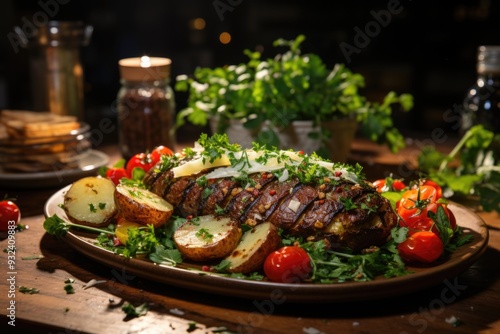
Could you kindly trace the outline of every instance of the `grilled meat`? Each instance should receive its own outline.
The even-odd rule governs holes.
[[[257,225],[267,220],[283,229],[284,233],[312,241],[325,239],[335,248],[349,248],[357,252],[365,248],[383,245],[390,237],[390,230],[397,224],[397,218],[388,200],[376,192],[374,188],[365,181],[354,182],[350,179],[321,177],[309,182],[300,181],[299,177],[293,175],[284,181],[271,171],[250,173],[247,178],[224,177],[210,178],[215,169],[225,167],[210,167],[191,175],[175,177],[172,168],[153,168],[145,175],[144,182],[149,189],[162,197],[174,206],[176,215],[185,216],[196,216],[223,212],[241,224]]]

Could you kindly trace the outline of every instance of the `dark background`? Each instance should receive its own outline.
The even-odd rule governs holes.
[[[119,86],[118,59],[145,55],[172,58],[172,87],[178,74],[191,74],[196,66],[218,66],[246,61],[243,49],[261,50],[270,57],[276,52],[271,43],[278,38],[294,39],[299,33],[307,35],[302,50],[319,54],[327,64],[344,63],[353,70],[362,74],[366,80],[365,94],[374,101],[379,100],[389,91],[413,94],[416,106],[409,114],[395,114],[396,120],[403,133],[424,132],[440,127],[453,134],[456,130],[443,120],[443,113],[461,102],[476,76],[475,69],[477,46],[488,44],[500,44],[500,3],[489,0],[443,2],[425,1],[353,1],[331,2],[311,0],[307,1],[249,0],[194,0],[176,1],[154,0],[97,1],[57,0],[23,1],[3,0],[0,16],[1,41],[0,46],[0,109],[32,109],[28,50],[22,49],[16,53],[7,37],[15,25],[22,25],[22,19],[33,20],[34,14],[44,9],[40,4],[51,5],[53,10],[52,20],[81,20],[95,28],[90,44],[80,50],[85,78],[85,100],[86,118],[91,123],[103,117],[114,117],[113,105]],[[391,6],[398,8],[397,13],[390,15],[390,21],[382,27],[356,52],[347,58],[339,45],[346,43],[354,47],[359,40],[359,32],[374,26],[375,18]],[[202,31],[193,29],[191,23],[197,16],[205,19],[206,27]],[[231,43],[224,45],[219,42],[218,35],[225,30],[232,35]],[[185,106],[186,96],[176,92],[177,110]],[[200,131],[189,127],[188,131]]]

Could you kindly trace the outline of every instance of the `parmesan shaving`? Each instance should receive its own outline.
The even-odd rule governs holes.
[[[200,157],[189,161],[172,169],[174,178],[195,175],[207,169],[216,168],[204,176],[208,179],[213,179],[231,177],[239,177],[244,174],[263,173],[279,170],[284,170],[277,181],[284,182],[289,179],[289,172],[285,167],[288,165],[298,165],[302,162],[304,157],[293,151],[279,151],[273,154],[269,154],[263,151],[256,151],[252,149],[248,149],[237,152],[226,152],[211,162],[207,158]],[[336,168],[334,163],[315,159],[309,161],[333,172],[335,179],[343,178],[359,184],[358,176],[354,173],[349,171],[345,168]],[[197,143],[195,143],[194,151],[200,152],[204,149]],[[258,159],[266,155],[266,159]],[[232,161],[238,161],[233,166]]]
[[[290,209],[294,212],[298,212],[297,211],[299,208],[301,204],[300,202],[292,199],[293,200],[290,200],[288,207]]]

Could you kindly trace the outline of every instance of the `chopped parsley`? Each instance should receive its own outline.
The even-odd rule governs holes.
[[[195,235],[199,238],[203,240],[208,241],[213,239],[214,235],[210,233],[208,229],[204,228],[200,228]]]

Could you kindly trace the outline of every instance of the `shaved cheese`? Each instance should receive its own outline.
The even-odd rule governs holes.
[[[254,151],[253,148],[236,152],[227,152],[220,157],[211,162],[207,158],[200,157],[189,161],[172,169],[174,178],[195,175],[207,169],[216,168],[204,176],[208,179],[213,179],[231,177],[240,177],[244,174],[265,173],[283,169],[283,173],[279,177],[279,182],[286,182],[289,178],[289,172],[285,167],[291,165],[299,165],[303,160],[304,156],[292,151],[279,151],[272,154],[262,151]],[[334,175],[338,174],[335,179],[343,178],[351,181],[355,183],[359,183],[359,177],[354,173],[349,171],[345,168],[335,168],[335,163],[319,160],[309,160],[314,163],[331,171]],[[195,150],[200,152],[204,150],[199,144],[195,143]],[[258,160],[265,155],[266,158]],[[232,166],[231,162],[237,162]]]
[[[300,202],[292,199],[293,200],[290,200],[288,207],[290,209],[294,212],[298,212],[297,211],[299,208],[301,204]]]
[[[189,161],[182,165],[175,167],[172,169],[174,176],[174,178],[192,175],[197,174],[203,170],[209,168],[220,167],[225,166],[229,166],[230,164],[229,158],[224,154],[222,157],[211,162],[206,159],[205,160],[201,158],[196,159]]]

